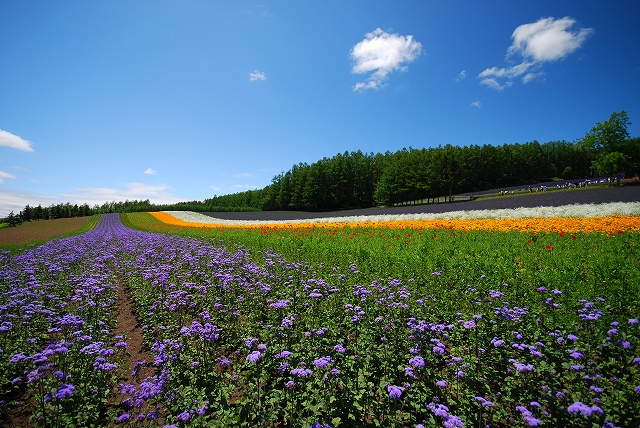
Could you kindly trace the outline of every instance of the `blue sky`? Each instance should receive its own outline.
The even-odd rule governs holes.
[[[347,151],[380,152],[445,145],[499,144],[577,140],[612,113],[626,109],[631,123],[629,134],[640,137],[640,3],[636,1],[383,1],[57,1],[3,0],[0,4],[0,200],[0,216],[19,211],[27,204],[44,206],[62,202],[98,204],[108,201],[148,199],[157,204],[200,199],[267,186],[274,176],[300,162],[309,163]]]

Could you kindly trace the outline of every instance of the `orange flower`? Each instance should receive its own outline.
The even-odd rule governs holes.
[[[232,225],[193,223],[180,220],[164,212],[154,212],[150,214],[163,223],[180,226],[203,228],[212,228],[221,230],[240,229],[259,229],[261,233],[270,234],[276,231],[285,229],[290,230],[295,229],[302,233],[306,233],[316,229],[356,229],[361,227],[374,228],[401,229],[444,229],[466,231],[476,231],[480,230],[493,232],[518,231],[525,233],[548,233],[562,231],[561,235],[568,233],[592,233],[619,234],[629,232],[640,232],[640,216],[623,216],[617,215],[594,217],[565,217],[543,218],[468,219],[428,220],[401,220],[365,222],[290,223],[266,224],[255,224],[251,225],[243,224]],[[437,238],[437,234],[433,234],[433,239]],[[395,235],[396,239],[400,236]]]

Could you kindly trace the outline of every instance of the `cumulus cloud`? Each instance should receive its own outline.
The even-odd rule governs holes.
[[[259,81],[263,81],[267,79],[265,73],[260,71],[256,69],[255,71],[249,73],[249,80],[250,82]]]
[[[366,34],[365,39],[356,44],[351,50],[350,57],[355,63],[352,68],[352,72],[356,74],[364,74],[371,73],[365,81],[359,82],[353,87],[353,91],[363,91],[369,89],[378,89],[383,86],[389,74],[395,71],[405,71],[408,63],[413,62],[422,52],[422,44],[414,40],[412,35],[404,36],[388,33],[378,28],[372,32]]]
[[[591,28],[574,28],[576,22],[573,18],[567,17],[557,19],[550,17],[541,19],[533,23],[524,24],[516,28],[512,35],[512,45],[508,48],[506,58],[510,60],[516,57],[518,64],[508,67],[493,67],[485,69],[478,76],[481,80],[481,84],[500,90],[513,85],[513,81],[519,77],[525,84],[543,75],[542,66],[546,63],[561,60],[579,49],[593,32]]]
[[[144,172],[144,174],[151,175],[156,175],[157,171],[151,168],[147,168]]]
[[[12,148],[23,151],[32,152],[34,151],[31,145],[31,142],[9,132],[0,129],[0,146]]]
[[[7,179],[14,179],[17,177],[11,174],[3,171],[0,171],[0,184],[4,183],[4,180]]]

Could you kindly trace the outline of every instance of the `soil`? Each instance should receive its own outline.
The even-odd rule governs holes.
[[[573,204],[587,204],[619,202],[640,202],[640,186],[619,186],[617,187],[604,187],[582,188],[529,193],[526,191],[493,198],[479,199],[449,203],[361,209],[327,212],[273,211],[249,212],[217,212],[203,213],[216,218],[232,220],[265,220],[269,221],[286,220],[297,220],[317,218],[352,216],[412,214],[423,213],[441,213],[455,211],[502,209],[512,209],[521,207],[530,208],[542,206],[559,206]]]

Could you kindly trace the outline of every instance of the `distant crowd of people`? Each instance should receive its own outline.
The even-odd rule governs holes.
[[[620,179],[617,175],[613,177],[610,177],[592,180],[588,179],[576,181],[568,181],[561,183],[559,183],[554,186],[557,190],[581,188],[589,186],[589,185],[605,183],[618,185],[620,183]],[[550,187],[546,185],[540,185],[538,186],[528,186],[526,189],[529,193],[538,192],[546,192]],[[499,191],[500,196],[523,192],[525,189],[517,189],[515,190],[509,190]]]

